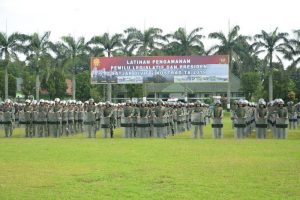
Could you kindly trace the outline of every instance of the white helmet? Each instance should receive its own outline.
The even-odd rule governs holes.
[[[55,102],[60,102],[60,99],[59,98],[55,98],[54,101]]]
[[[6,103],[8,104],[12,102],[11,101],[10,99],[6,99],[5,102]]]

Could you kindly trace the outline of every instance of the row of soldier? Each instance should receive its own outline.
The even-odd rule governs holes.
[[[280,139],[284,139],[288,136],[287,132],[288,128],[291,129],[296,129],[297,125],[300,124],[300,103],[295,104],[291,101],[287,103],[286,107],[282,99],[276,99],[272,101],[267,104],[264,99],[259,99],[258,104],[250,103],[246,100],[235,101],[232,107],[231,112],[232,126],[235,130],[235,138],[245,138],[249,136],[253,131],[251,130],[256,130],[256,137],[262,139],[267,137],[267,130],[271,130],[273,138]]]
[[[24,104],[16,104],[9,100],[0,105],[0,122],[4,128],[6,137],[11,137],[15,125],[25,127],[25,137],[46,137],[51,136],[56,137],[85,132],[88,137],[96,137],[96,132],[102,128],[103,137],[113,137],[115,127],[122,127],[124,137],[128,138],[135,137],[158,137],[162,138],[189,130],[193,127],[193,138],[203,138],[204,133],[203,128],[210,122],[210,118],[213,118],[212,126],[213,130],[212,134],[214,138],[222,138],[223,119],[223,110],[221,106],[221,102],[217,101],[213,109],[210,109],[208,105],[197,101],[194,103],[185,104],[180,102],[176,103],[167,103],[160,100],[157,102],[147,102],[133,103],[130,101],[120,104],[113,104],[109,102],[95,104],[93,99],[83,103],[79,101],[70,100],[68,101],[61,101],[57,98],[53,101],[34,101],[26,100]],[[291,128],[295,128],[300,118],[300,103],[295,105],[291,102],[288,103],[288,108],[284,107],[284,103],[280,98],[268,104],[261,98],[257,105],[244,100],[235,101],[231,109],[232,117],[232,124],[236,138],[245,138],[251,134],[252,130],[256,130],[257,138],[266,138],[266,132],[268,128],[272,130],[273,138],[286,138],[287,134],[286,130],[288,120]]]
[[[183,103],[170,104],[166,104],[162,101],[154,102],[147,102],[133,103],[130,101],[120,104],[113,104],[109,102],[101,103],[96,104],[93,99],[83,103],[79,101],[69,100],[71,101],[61,101],[57,98],[53,101],[48,101],[40,100],[39,102],[35,101],[26,100],[24,104],[16,104],[9,100],[0,105],[0,123],[4,128],[6,137],[12,136],[13,128],[17,126],[22,126],[25,130],[25,137],[46,137],[50,136],[57,137],[85,132],[88,137],[96,137],[97,130],[102,129],[103,137],[113,137],[115,127],[123,127],[124,137],[128,138],[137,137],[154,137],[165,138],[170,134],[180,133],[191,129],[191,118],[194,108],[193,104],[188,105]],[[201,123],[206,124],[209,120],[210,114],[208,105],[200,103],[202,119]],[[200,137],[203,137],[203,128],[200,132]]]

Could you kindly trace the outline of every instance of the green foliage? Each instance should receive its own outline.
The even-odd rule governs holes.
[[[93,98],[96,102],[103,101],[104,101],[103,94],[103,89],[104,89],[103,85],[93,85],[90,90],[90,94],[91,98]]]
[[[143,85],[141,84],[128,84],[126,85],[127,93],[127,97],[131,98],[136,97],[143,97]]]
[[[287,73],[284,71],[274,71],[273,74],[274,95],[274,98],[281,98],[285,100],[286,102],[287,98],[287,95],[288,91],[293,91],[297,88],[295,88],[295,83],[289,78]],[[264,87],[265,86],[265,90],[267,90],[266,88],[268,88],[268,81],[265,81]]]
[[[186,32],[185,28],[178,28],[180,29],[176,30],[174,34],[168,34],[167,37],[174,41],[169,43],[166,47],[166,52],[172,53],[174,53],[170,55],[179,55],[183,56],[190,55],[203,55],[204,53],[204,45],[201,40],[204,36],[198,33],[203,29],[201,28],[197,28],[193,30],[189,33]]]
[[[64,75],[60,72],[56,71],[53,71],[50,75],[49,79],[47,83],[47,86],[49,94],[50,99],[53,99],[57,97],[61,97],[61,98],[65,96],[67,87],[67,84],[66,84]]]
[[[76,98],[82,101],[89,100],[87,99],[91,98],[91,91],[90,76],[89,71],[83,71],[85,72],[78,73],[76,76]]]
[[[260,78],[258,73],[254,72],[247,72],[249,73],[244,73],[241,77],[241,83],[242,89],[245,95],[246,99],[251,100],[254,93],[258,90],[260,83]]]
[[[16,79],[13,75],[9,74],[8,75],[8,94],[10,98],[15,98],[16,94]],[[0,73],[0,96],[3,100],[5,98],[4,83],[5,85],[4,80],[5,80],[4,77],[4,71],[1,70]]]
[[[127,29],[122,33],[118,33],[112,34],[106,33],[95,36],[88,42],[84,37],[75,38],[71,36],[64,36],[58,41],[54,43],[50,41],[50,32],[46,32],[42,34],[35,33],[28,35],[18,33],[14,33],[10,35],[0,32],[0,64],[1,68],[7,66],[9,74],[15,77],[25,77],[23,91],[25,95],[32,94],[32,88],[35,88],[31,81],[31,75],[25,74],[28,68],[34,70],[29,73],[39,74],[41,78],[41,87],[47,90],[47,83],[52,71],[60,71],[65,77],[70,79],[78,73],[85,73],[89,68],[90,57],[99,56],[152,56],[175,55],[197,55],[226,54],[230,56],[230,71],[240,78],[249,79],[245,74],[252,73],[258,73],[260,80],[264,82],[263,86],[255,84],[244,84],[243,89],[247,98],[256,99],[263,96],[265,98],[269,96],[266,93],[270,71],[278,71],[288,75],[289,80],[280,86],[277,84],[283,80],[283,75],[275,75],[280,80],[274,80],[276,87],[281,90],[277,91],[274,85],[274,97],[280,95],[287,98],[287,93],[282,90],[289,89],[295,92],[296,99],[300,99],[300,68],[298,67],[300,62],[300,30],[295,30],[292,38],[286,32],[280,32],[276,29],[269,33],[263,30],[258,34],[254,35],[254,41],[250,42],[250,37],[241,35],[239,26],[235,26],[227,33],[221,31],[208,34],[209,38],[217,41],[211,48],[206,51],[202,40],[205,36],[200,34],[203,28],[195,28],[191,32],[187,32],[184,28],[179,28],[172,33],[168,34],[163,33],[163,29],[151,27],[142,31],[132,27]],[[88,99],[91,95],[96,99],[102,99],[104,86],[90,86],[89,79],[75,85],[84,90],[76,89],[79,98],[84,99]],[[121,86],[113,85],[115,91],[111,94],[115,97],[121,96],[127,91],[128,96],[141,96],[142,87],[138,86]],[[164,77],[158,76],[151,81],[158,82],[165,82]],[[288,67],[284,66],[281,59],[289,60],[292,64]],[[18,57],[23,58],[25,54],[26,60],[21,62]],[[258,55],[265,56],[262,60]]]
[[[23,80],[22,89],[21,88],[23,95],[24,93],[25,97],[28,97],[30,95],[34,95],[35,89],[35,76],[31,73],[25,70],[22,75]]]

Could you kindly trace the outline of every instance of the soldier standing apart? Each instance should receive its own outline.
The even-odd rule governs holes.
[[[200,101],[198,101],[195,103],[195,107],[191,116],[191,118],[192,122],[191,122],[194,127],[194,138],[197,138],[198,136],[198,131],[199,129],[200,136],[199,138],[203,139],[204,131],[203,133],[203,128],[205,124],[205,115],[206,115],[204,107],[202,106]]]
[[[213,122],[212,127],[214,130],[214,138],[218,139],[223,138],[222,128],[223,128],[222,120],[223,116],[223,110],[221,104],[222,103],[218,100],[216,103],[212,114],[213,118]]]
[[[287,103],[288,107],[287,106],[288,111],[289,125],[289,129],[296,129],[297,121],[297,114],[296,109],[293,102],[291,101]]]
[[[286,129],[288,125],[287,124],[288,116],[288,112],[287,108],[284,107],[284,101],[281,99],[280,98],[277,102],[278,106],[276,118],[276,125],[277,139],[285,139],[287,138],[287,134]]]
[[[3,121],[5,133],[5,137],[11,137],[13,132],[14,115],[14,111],[11,100],[10,99],[6,99],[8,100],[5,100],[5,103],[3,107]]]
[[[96,114],[95,110],[94,99],[90,98],[92,99],[89,99],[88,104],[86,106],[86,117],[84,123],[86,126],[86,130],[89,138],[93,137],[94,139],[96,136],[96,118]]]
[[[266,138],[267,122],[268,111],[266,107],[266,103],[263,99],[259,99],[258,106],[256,109],[256,119],[255,117],[256,123],[256,131],[257,129],[256,137],[259,139],[264,139]]]

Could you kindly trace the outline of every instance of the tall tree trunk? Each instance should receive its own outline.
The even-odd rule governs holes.
[[[39,100],[39,96],[40,84],[39,74],[39,70],[37,70],[36,73],[36,100]]]
[[[107,101],[110,101],[111,103],[111,95],[112,87],[111,83],[108,83],[107,86]]]
[[[111,102],[111,97],[112,87],[111,83],[108,83],[107,86],[107,101]],[[108,51],[108,57],[112,56],[111,55],[111,53],[109,49]]]
[[[76,99],[76,77],[75,72],[73,72],[72,79],[72,99],[76,100],[74,99]]]
[[[73,69],[72,80],[72,97],[74,101],[76,98],[76,69],[77,71],[75,64],[75,59],[74,61],[75,57],[73,57],[73,62],[72,60],[73,65]]]
[[[6,64],[5,67],[5,99],[8,99],[8,64]]]
[[[231,70],[232,66],[231,68],[232,62],[232,50],[230,50],[229,57],[229,65],[228,78],[227,93],[227,107],[228,111],[230,109],[231,93]]]
[[[272,52],[271,54],[270,60],[270,64],[269,79],[269,101],[271,102],[273,99],[273,79],[272,74],[273,76],[272,61]]]

